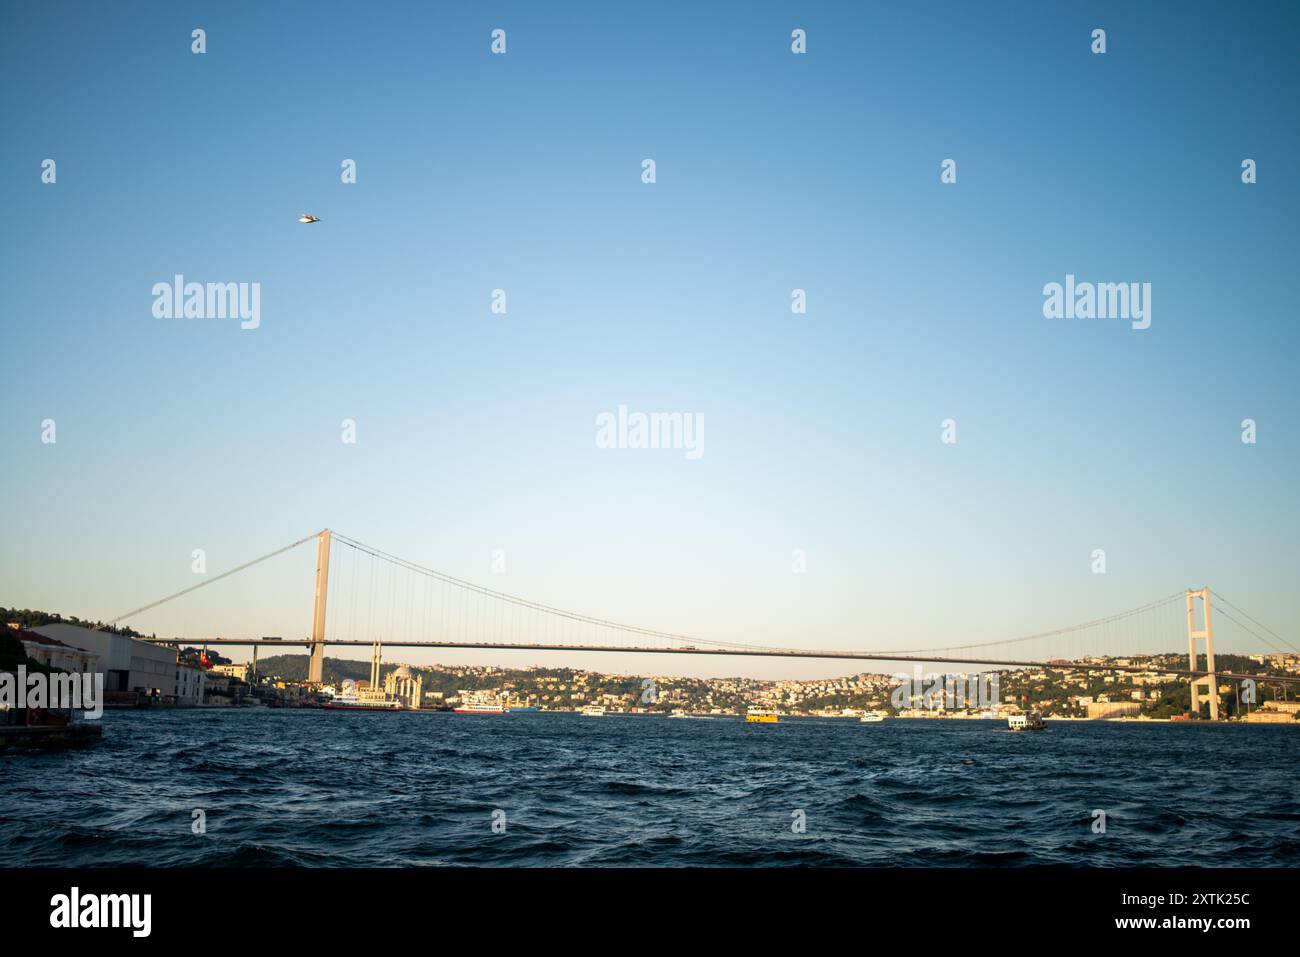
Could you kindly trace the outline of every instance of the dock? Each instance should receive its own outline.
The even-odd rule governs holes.
[[[66,725],[0,726],[0,752],[11,749],[80,747],[101,740],[103,727],[97,722],[76,722]]]

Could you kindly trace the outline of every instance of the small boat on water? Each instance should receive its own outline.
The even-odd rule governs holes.
[[[862,714],[859,719],[861,723],[874,723],[883,722],[887,716],[885,712],[872,710]]]
[[[751,709],[747,711],[745,719],[747,723],[778,723],[779,719],[777,712],[770,710]]]
[[[1008,728],[1013,731],[1026,731],[1043,730],[1045,726],[1042,715],[1037,712],[1031,712],[1027,714],[1012,715],[1008,717]]]
[[[681,709],[675,709],[669,716],[670,718],[681,719],[712,720],[712,716],[708,715],[693,714]]]
[[[580,713],[584,716],[593,717],[600,717],[606,715],[606,710],[603,706],[595,705],[590,705],[583,708]]]

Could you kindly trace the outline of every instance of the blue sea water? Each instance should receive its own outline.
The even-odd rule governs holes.
[[[1300,728],[1060,722],[1037,734],[1012,734],[1001,721],[892,720],[874,725],[836,719],[785,719],[775,725],[611,715],[601,718],[549,713],[479,716],[433,713],[368,714],[285,710],[108,712],[102,742],[80,751],[0,755],[0,865],[503,866],[749,866],[1192,865],[1253,867],[1295,865],[1300,859]],[[202,811],[207,832],[194,834],[195,811]],[[1105,811],[1105,833],[1094,832],[1096,810]]]

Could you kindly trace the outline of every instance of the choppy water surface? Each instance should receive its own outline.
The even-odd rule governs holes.
[[[302,865],[315,866],[510,865],[1031,865],[1035,864],[1279,866],[1300,862],[1300,728],[1052,723],[1043,734],[1016,734],[994,721],[857,721],[784,719],[777,726],[639,716],[392,714],[245,710],[107,713],[104,742],[83,751],[0,755],[0,865]],[[207,834],[192,834],[193,809],[206,811]],[[1094,808],[1106,811],[1106,833],[1092,833]],[[505,812],[505,833],[493,833],[493,814]],[[807,831],[792,831],[801,810]]]

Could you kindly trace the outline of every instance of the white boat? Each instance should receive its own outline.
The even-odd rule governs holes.
[[[592,717],[605,716],[606,710],[603,706],[593,705],[585,706],[581,711],[581,715]]]
[[[382,697],[371,697],[352,695],[337,695],[322,705],[323,710],[345,710],[375,712],[380,711],[398,711],[403,710],[400,702],[395,700]]]
[[[1037,712],[1031,712],[1027,714],[1012,715],[1008,717],[1008,728],[1013,731],[1022,731],[1043,730],[1045,726],[1041,715]]]
[[[681,709],[675,709],[669,716],[670,718],[683,719],[712,720],[711,716],[705,715],[693,714]]]
[[[868,711],[860,716],[859,720],[863,723],[872,723],[883,722],[887,716],[885,712],[879,711]]]
[[[506,713],[506,709],[502,704],[479,703],[466,703],[458,706],[454,708],[455,713],[488,715],[487,714],[497,715]]]

